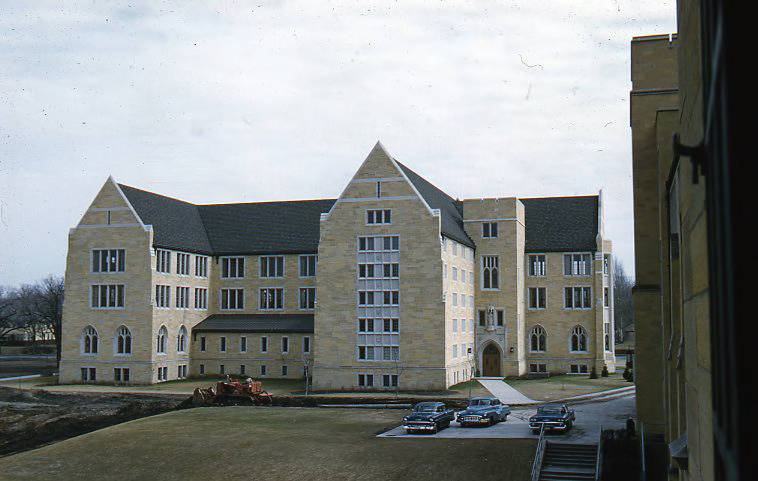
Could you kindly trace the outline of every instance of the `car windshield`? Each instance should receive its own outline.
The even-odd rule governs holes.
[[[475,399],[470,401],[469,406],[486,406],[490,404],[490,401],[486,399]]]
[[[413,412],[436,412],[436,405],[430,404],[420,404],[418,405],[417,405],[413,408]]]
[[[540,414],[561,414],[561,409],[557,407],[553,406],[548,406],[550,407],[539,407],[537,413]]]

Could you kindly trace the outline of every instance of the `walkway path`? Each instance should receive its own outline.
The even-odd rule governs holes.
[[[509,385],[500,378],[477,378],[477,381],[489,391],[493,395],[505,404],[517,404],[534,403],[535,401],[527,397],[517,390]]]

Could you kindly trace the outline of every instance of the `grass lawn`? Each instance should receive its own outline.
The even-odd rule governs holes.
[[[4,480],[73,479],[126,480],[158,479],[163,480],[214,479],[226,481],[255,479],[274,480],[310,479],[314,480],[433,479],[523,480],[528,478],[536,443],[532,440],[504,439],[407,439],[375,438],[375,434],[400,423],[404,412],[395,410],[286,408],[228,407],[224,408],[202,408],[171,412],[110,427],[27,452],[0,458],[0,477]]]
[[[558,375],[547,378],[506,380],[507,383],[525,395],[535,400],[547,401],[624,387],[634,386],[633,384],[623,379],[621,370],[606,377],[599,376],[598,379],[589,379],[588,375]]]

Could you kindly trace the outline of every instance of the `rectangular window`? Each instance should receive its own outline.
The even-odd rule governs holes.
[[[220,346],[219,348],[220,352],[226,352],[226,338],[225,336],[221,336],[220,339]]]
[[[245,373],[246,366],[244,365],[240,365],[240,374],[242,375],[246,374]]]
[[[529,309],[546,309],[546,288],[542,287],[529,287]]]
[[[608,254],[604,254],[603,257],[603,273],[604,275],[608,275],[610,271],[610,255]]]
[[[225,374],[225,365],[223,364],[222,363],[219,367],[219,373],[221,374]]]
[[[358,383],[359,387],[373,387],[374,384],[373,379],[373,375],[371,374],[358,374]]]
[[[547,371],[546,366],[548,366],[544,363],[533,363],[535,364],[530,364],[530,370],[529,368],[530,373],[536,374],[537,373],[546,373]]]
[[[399,251],[399,236],[366,236],[358,238],[358,251]]]
[[[171,255],[170,251],[162,250],[158,249],[156,252],[156,271],[166,273],[171,273]]]
[[[123,308],[125,303],[124,300],[124,285],[91,285],[91,307],[94,308],[106,309],[111,308]]]
[[[204,278],[208,277],[208,257],[204,256],[200,256],[196,255],[195,258],[195,276]]]
[[[240,310],[244,309],[244,289],[239,288],[237,289],[221,289],[221,310]]]
[[[240,352],[246,352],[247,350],[247,339],[245,336],[241,336],[240,339]]]
[[[261,345],[260,349],[262,353],[264,353],[268,351],[268,340],[267,336],[262,336],[261,339]]]
[[[284,355],[285,354],[289,352],[289,340],[287,336],[283,336],[281,340],[281,351]]]
[[[610,307],[610,300],[609,291],[609,287],[604,287],[604,307]]]
[[[156,307],[166,308],[170,307],[170,286],[166,285],[155,285],[155,299]]]
[[[458,297],[457,293],[452,293],[452,296],[453,306],[458,306]]]
[[[456,267],[452,267],[452,275],[453,281],[456,281],[457,283],[458,277],[458,270]]]
[[[284,365],[282,366],[281,367],[281,375],[283,376],[287,376],[288,374],[288,366]]]
[[[497,222],[484,222],[482,225],[482,238],[494,238],[498,237],[498,226]]]
[[[267,372],[267,368],[266,365],[261,365],[260,368],[260,375],[262,376],[266,376]]]
[[[564,254],[564,275],[583,276],[591,275],[592,267],[591,254]]]
[[[306,288],[300,288],[300,309],[314,309],[316,300],[316,287],[308,287]]]
[[[391,224],[391,210],[386,209],[384,210],[367,210],[367,224]]]
[[[206,351],[206,338],[205,336],[201,336],[200,341],[200,351],[202,352]]]
[[[564,307],[568,309],[592,309],[591,287],[566,287],[564,290]]]
[[[207,309],[207,288],[194,288],[194,305],[195,309]]]
[[[397,387],[398,383],[398,375],[394,374],[390,375],[387,374],[383,375],[383,379],[382,383],[383,387]]]
[[[486,326],[486,311],[484,310],[479,310],[479,326],[483,327]]]
[[[309,336],[305,336],[304,338],[303,336],[303,353],[310,353],[310,338]]]
[[[529,255],[529,276],[546,276],[546,255]]]
[[[496,310],[496,322],[497,326],[503,326],[504,324],[504,310],[500,309]]]
[[[399,359],[399,320],[395,318],[390,318],[386,319],[358,319],[358,360],[390,361]]]
[[[259,288],[259,309],[264,310],[278,310],[283,309],[283,288]]]
[[[114,368],[114,382],[121,382],[122,378],[121,372],[121,368]]]
[[[92,272],[98,273],[123,272],[125,271],[125,249],[105,249],[103,250],[92,250]]]
[[[182,275],[190,275],[190,254],[177,253],[177,274]]]
[[[221,259],[222,266],[221,273],[221,278],[244,278],[244,267],[245,261],[244,257],[225,257]]]
[[[317,256],[315,255],[301,255],[299,258],[299,277],[316,277]]]
[[[499,256],[482,256],[482,289],[499,289]]]
[[[200,364],[199,367],[199,374],[204,375],[205,373],[205,366],[204,364]]]
[[[457,319],[453,319],[452,322],[452,329],[454,333],[457,333],[458,331],[458,321]]]
[[[189,308],[189,287],[176,287],[176,308]]]
[[[262,256],[260,259],[260,278],[284,277],[284,256]]]

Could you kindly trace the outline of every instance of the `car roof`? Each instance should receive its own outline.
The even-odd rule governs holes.
[[[420,402],[414,405],[417,406],[435,406],[444,405],[444,403],[440,402]]]
[[[544,404],[538,407],[541,408],[554,408],[558,409],[563,407],[565,406],[564,404],[548,403],[549,404]]]
[[[492,400],[499,399],[494,396],[482,396],[478,397],[474,397],[470,399],[473,401],[474,400]]]

